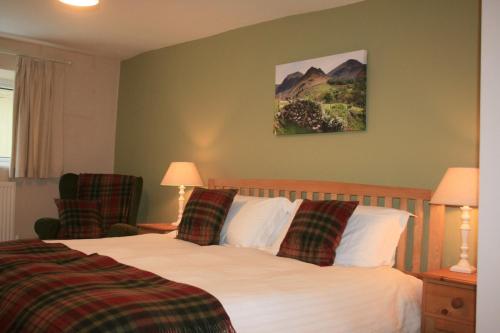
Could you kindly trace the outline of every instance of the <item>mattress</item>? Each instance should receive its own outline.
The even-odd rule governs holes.
[[[389,267],[363,268],[335,266],[321,267],[287,258],[278,257],[256,249],[221,246],[201,246],[159,234],[146,234],[137,236],[84,240],[72,240],[56,241],[87,254],[96,253],[109,256],[118,261],[156,274],[166,279],[189,284],[201,288],[215,296],[223,305],[238,333],[275,332],[415,332],[420,332],[420,308],[422,284],[420,280]]]

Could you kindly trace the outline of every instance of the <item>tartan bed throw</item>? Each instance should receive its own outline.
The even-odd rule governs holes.
[[[136,193],[136,177],[132,176],[113,174],[80,174],[78,178],[77,198],[81,200],[96,200],[100,202],[101,212],[103,220],[103,230],[105,234],[108,231],[109,227],[117,223],[123,223],[127,224],[130,212],[131,205],[133,197]]]
[[[154,274],[121,264],[108,257],[95,254],[89,255],[70,249],[62,244],[49,244],[36,240],[0,242],[0,332],[162,332],[166,333],[209,332],[235,332],[228,316],[219,301],[213,296],[198,288],[164,279]]]

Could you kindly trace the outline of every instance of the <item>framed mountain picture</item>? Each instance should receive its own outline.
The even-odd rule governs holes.
[[[276,66],[275,83],[275,100],[274,133],[278,135],[337,132],[362,131],[366,129],[366,95],[367,53],[366,49],[290,63]]]

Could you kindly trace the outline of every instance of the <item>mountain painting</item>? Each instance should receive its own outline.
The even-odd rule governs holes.
[[[274,133],[278,135],[356,131],[366,130],[366,91],[367,53],[366,49],[351,52],[285,64],[276,66]]]

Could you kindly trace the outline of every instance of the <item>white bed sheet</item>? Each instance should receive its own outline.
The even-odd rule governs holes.
[[[238,333],[292,332],[382,332],[420,332],[420,308],[422,284],[420,280],[389,267],[369,268],[342,267],[338,266],[321,267],[286,258],[276,257],[266,252],[254,249],[219,246],[200,246],[158,234],[146,234],[137,236],[88,240],[74,240],[56,241],[87,254],[96,253],[109,256],[122,263],[155,273],[165,278],[199,287],[215,296],[223,305]]]

